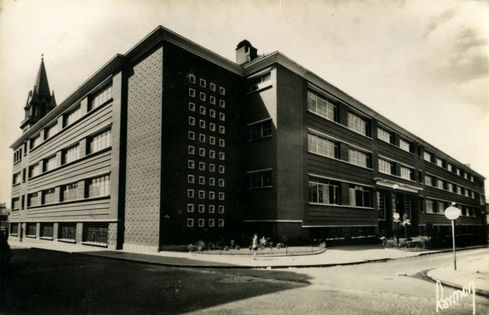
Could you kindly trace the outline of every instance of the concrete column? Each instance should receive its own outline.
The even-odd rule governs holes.
[[[117,224],[119,224],[114,222],[112,223],[108,223],[108,239],[107,244],[109,249],[115,250],[116,249],[117,241]]]
[[[62,151],[58,151],[57,153],[56,151],[56,167],[58,167],[62,165]]]
[[[79,154],[80,158],[81,158],[87,155],[87,139],[85,138],[81,138],[79,142]]]
[[[40,223],[36,223],[36,239],[39,239],[40,237]]]
[[[78,180],[77,194],[77,198],[84,198],[85,196],[85,181],[83,180],[79,181]]]
[[[79,222],[77,223],[76,224],[76,237],[75,239],[78,244],[82,242],[83,230],[83,223]]]
[[[58,223],[53,223],[53,241],[57,241],[58,237]]]
[[[83,116],[87,113],[88,109],[88,97],[84,98],[80,103],[80,112],[81,116]]]

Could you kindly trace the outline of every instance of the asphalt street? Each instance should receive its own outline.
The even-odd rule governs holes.
[[[172,314],[183,313],[206,314],[436,314],[435,283],[422,278],[424,271],[452,262],[451,253],[438,254],[383,262],[325,268],[310,268],[275,270],[247,269],[204,269],[176,268],[73,254],[30,249],[16,249],[12,258],[10,277],[8,281],[7,304],[3,306],[3,314]],[[472,314],[471,299],[465,298],[455,305],[437,314]],[[477,314],[489,314],[489,299],[477,296],[476,301]],[[458,257],[468,256],[489,255],[489,249],[460,251]],[[454,291],[446,287],[443,292],[447,295]]]

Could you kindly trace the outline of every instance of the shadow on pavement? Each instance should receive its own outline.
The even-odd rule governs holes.
[[[82,255],[78,255],[34,249],[15,249],[11,260],[6,299],[6,305],[2,306],[6,314],[171,314],[195,311],[222,304],[285,290],[308,286],[309,276],[287,271],[228,269],[201,269],[168,267]]]

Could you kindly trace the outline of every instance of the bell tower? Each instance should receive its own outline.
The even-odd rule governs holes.
[[[27,100],[24,108],[25,112],[25,117],[21,124],[20,128],[25,132],[28,130],[51,110],[56,106],[56,102],[53,90],[51,93],[50,90],[44,63],[44,58],[42,54],[40,68],[39,69],[33,89],[28,92]]]

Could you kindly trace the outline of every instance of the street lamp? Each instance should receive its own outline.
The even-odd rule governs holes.
[[[461,212],[459,208],[455,207],[453,202],[451,207],[450,205],[446,210],[445,208],[444,214],[447,219],[451,220],[452,232],[452,244],[453,248],[454,266],[454,270],[456,270],[456,258],[455,237],[455,230],[454,221],[460,217],[461,213]]]
[[[393,218],[393,222],[396,223],[396,242],[398,249],[399,247],[399,228],[400,216],[398,212],[397,205],[397,189],[400,187],[396,184],[394,184],[393,187],[394,207]]]

